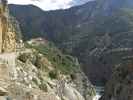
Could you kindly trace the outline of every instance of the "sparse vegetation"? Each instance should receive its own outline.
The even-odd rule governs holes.
[[[79,65],[75,64],[77,63],[76,60],[73,59],[77,59],[71,56],[62,54],[60,50],[55,47],[54,44],[50,43],[47,43],[47,45],[39,44],[41,45],[34,45],[26,44],[26,47],[30,48],[34,48],[35,49],[40,53],[42,54],[52,63],[53,67],[54,67],[58,70],[61,70],[64,74],[73,73],[74,71],[79,69]],[[36,62],[37,66],[42,66],[38,64],[38,61],[37,64]]]
[[[57,79],[58,75],[57,71],[55,69],[54,71],[50,71],[49,73],[49,77],[52,79]]]

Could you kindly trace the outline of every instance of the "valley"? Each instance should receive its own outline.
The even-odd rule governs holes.
[[[79,62],[77,58],[67,54],[65,54],[54,45],[54,43],[43,38],[33,38],[27,41],[23,40],[23,34],[21,33],[21,29],[19,26],[19,22],[15,20],[15,17],[11,16],[9,13],[8,5],[6,0],[1,0],[0,3],[0,100],[92,100],[95,95],[95,89],[82,70],[81,70]]]
[[[62,9],[50,11],[45,11],[33,5],[23,5],[7,4],[6,0],[2,0],[0,4],[0,64],[0,99],[5,100],[7,98],[13,100],[45,100],[68,100],[133,100],[133,90],[132,86],[133,82],[133,0],[96,0],[90,1],[82,5],[72,7],[68,9]]]

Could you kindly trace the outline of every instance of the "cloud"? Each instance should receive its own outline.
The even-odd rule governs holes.
[[[44,0],[42,1],[37,3],[38,6],[46,10],[52,9],[50,10],[59,9],[64,8],[62,9],[66,8],[69,8],[71,6],[70,3],[71,2],[73,1],[71,0]]]
[[[83,4],[89,1],[92,1],[90,0],[74,0],[72,1],[73,5],[78,5]]]
[[[90,0],[8,0],[9,3],[14,4],[33,4],[45,10],[49,10],[62,9],[68,8],[74,5],[77,5],[82,4]]]

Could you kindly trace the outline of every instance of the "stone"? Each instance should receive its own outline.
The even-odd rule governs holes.
[[[0,100],[7,100],[6,97],[2,96],[0,96]]]
[[[12,26],[9,20],[9,16],[8,12],[7,8],[8,9],[6,0],[2,0],[0,4],[0,53],[7,52],[14,52],[16,47],[16,45],[15,32],[12,30],[14,30],[13,27],[10,26]]]
[[[9,71],[8,66],[4,64],[0,64],[0,81],[8,81],[9,79]],[[1,84],[0,83],[0,85],[1,85]]]
[[[84,96],[80,96],[82,95],[75,89],[71,87],[66,84],[65,85],[63,92],[64,96],[67,98],[69,99],[67,100],[86,100],[82,97]]]
[[[0,87],[0,96],[6,96],[8,93],[9,92],[4,89],[5,88]],[[1,99],[0,98],[0,100],[1,100]]]

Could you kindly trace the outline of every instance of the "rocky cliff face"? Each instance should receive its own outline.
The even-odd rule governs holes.
[[[115,69],[111,79],[108,83],[105,89],[105,92],[103,96],[100,100],[132,100],[133,98],[133,87],[132,89],[133,85],[133,62],[132,58],[129,59],[128,57],[128,60],[124,60],[122,63],[115,67],[117,68]]]
[[[8,8],[6,0],[2,0],[0,4],[0,53],[7,52],[11,52],[15,51],[16,44],[15,40],[16,42],[15,37],[15,33],[13,28],[10,22],[8,12]]]

